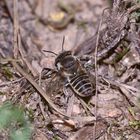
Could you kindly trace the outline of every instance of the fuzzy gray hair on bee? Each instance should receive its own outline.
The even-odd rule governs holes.
[[[94,95],[94,89],[89,77],[89,76],[87,72],[80,63],[80,62],[77,57],[74,56],[71,51],[65,51],[63,50],[60,54],[56,54],[56,53],[49,51],[47,51],[43,50],[46,52],[52,53],[56,55],[55,63],[56,71],[61,77],[65,78],[68,84],[66,85],[70,86],[73,91],[77,94],[82,97],[89,97],[93,95]]]

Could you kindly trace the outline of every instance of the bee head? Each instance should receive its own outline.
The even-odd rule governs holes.
[[[52,54],[56,55],[55,64],[55,66],[58,72],[62,74],[64,76],[68,76],[69,74],[69,76],[74,74],[77,73],[79,65],[80,65],[78,59],[74,56],[73,56],[71,51],[64,51],[63,47],[64,43],[65,37],[63,37],[62,48],[62,52],[59,54],[57,54],[53,52],[49,51],[45,51],[45,52],[54,53]]]

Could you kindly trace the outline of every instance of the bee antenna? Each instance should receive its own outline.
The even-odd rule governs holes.
[[[62,45],[62,53],[64,50],[64,48],[65,36],[63,36]]]
[[[51,53],[57,56],[59,54],[55,54],[57,53],[51,51],[43,50],[45,52]]]

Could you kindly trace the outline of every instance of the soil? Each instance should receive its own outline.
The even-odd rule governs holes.
[[[5,0],[0,2],[0,91],[0,107],[8,100],[15,105],[22,106],[27,117],[32,125],[31,140],[93,140],[97,139],[102,140],[140,140],[140,49],[140,31],[139,27],[140,19],[140,5],[139,1],[131,0],[127,1],[123,0],[110,1],[104,0],[93,1],[89,0],[66,1],[48,0],[15,0],[13,1]],[[83,70],[88,76],[93,87],[93,95],[89,97],[80,97],[75,91],[74,86],[71,87],[67,77],[63,76],[64,72],[68,72],[64,69],[59,71],[55,64],[56,58],[61,53],[66,51],[71,51],[72,55],[79,63],[78,68]],[[0,130],[0,139],[5,140],[9,139],[9,130],[5,129]],[[78,72],[72,72],[78,74],[82,71]]]

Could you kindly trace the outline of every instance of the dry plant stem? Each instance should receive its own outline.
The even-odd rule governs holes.
[[[69,116],[67,116],[58,109],[55,105],[50,99],[48,95],[46,94],[44,90],[41,89],[38,85],[33,79],[30,75],[26,74],[20,66],[15,62],[11,61],[12,64],[18,71],[20,73],[29,81],[40,94],[42,97],[43,95],[43,97],[53,109],[63,116],[67,117]]]
[[[110,83],[112,87],[114,87],[121,90],[123,92],[121,92],[124,97],[125,97],[129,104],[133,106],[134,105],[138,107],[139,109],[139,105],[138,102],[140,90],[137,89],[131,86],[121,83],[117,81],[113,81],[108,79],[102,78],[104,79]]]
[[[42,103],[41,102],[41,98],[39,96],[39,106],[43,116],[46,121],[47,119],[46,117],[45,114]],[[40,87],[41,85],[41,73],[39,76],[39,82],[38,83]]]
[[[94,116],[95,116],[91,109],[85,102],[85,101],[79,98],[79,99],[81,103],[81,104],[87,113],[88,115],[88,109],[90,113]],[[95,119],[96,119],[96,118],[95,117]]]
[[[18,56],[18,46],[17,42],[18,32],[19,27],[18,18],[18,0],[14,0],[14,10],[13,8],[14,12],[14,20],[13,18],[14,25],[14,57],[17,58]]]
[[[46,121],[47,119],[47,118],[45,114],[44,108],[41,101],[41,97],[39,97],[39,106],[43,116]]]
[[[98,73],[97,62],[97,58],[98,48],[99,42],[100,30],[103,18],[104,11],[103,11],[99,25],[97,35],[96,41],[95,52],[95,85],[96,83],[95,90],[95,118],[97,121],[97,111],[98,97]],[[94,133],[95,135],[94,140],[96,140],[96,127],[97,123],[95,120]]]
[[[134,92],[136,93],[132,94],[138,98],[139,96],[140,90],[136,89],[136,88],[126,84],[122,83],[118,81],[114,81],[107,78],[104,78],[101,76],[103,79],[104,80],[114,86],[120,88],[121,87],[125,88],[130,92]]]
[[[21,81],[22,79],[23,81],[23,78],[19,78],[19,79],[13,81],[7,82],[2,82],[4,83],[0,84],[0,87],[8,86],[14,84],[15,84]]]
[[[0,64],[7,63],[10,61],[20,62],[20,60],[18,60],[11,58],[0,58]]]
[[[128,9],[126,14],[130,14],[135,11],[139,9],[140,9],[140,4],[138,4]]]
[[[33,75],[33,76],[37,76],[38,73],[37,72],[31,65],[29,61],[27,60],[25,51],[24,51],[22,46],[26,45],[24,43],[24,41],[21,35],[20,34],[20,28],[19,24],[18,11],[17,6],[14,6],[15,7],[14,10],[14,16],[12,13],[12,9],[10,9],[9,5],[8,7],[8,2],[9,1],[5,0],[6,5],[10,16],[13,22],[14,26],[14,57],[17,58],[18,52],[19,51],[23,60],[26,64]],[[14,0],[15,2],[15,4],[13,5],[17,5],[18,0]]]
[[[73,108],[74,103],[75,99],[75,95],[73,93],[72,95],[69,99],[68,101],[67,114],[68,116],[72,116]],[[67,92],[66,89],[63,89],[64,92]],[[66,94],[68,93],[63,93]]]
[[[39,74],[37,72],[32,66],[26,57],[25,51],[23,50],[21,42],[22,42],[20,32],[18,32],[18,48],[21,55],[22,59],[26,64],[29,70],[30,70],[34,77],[35,77]]]

